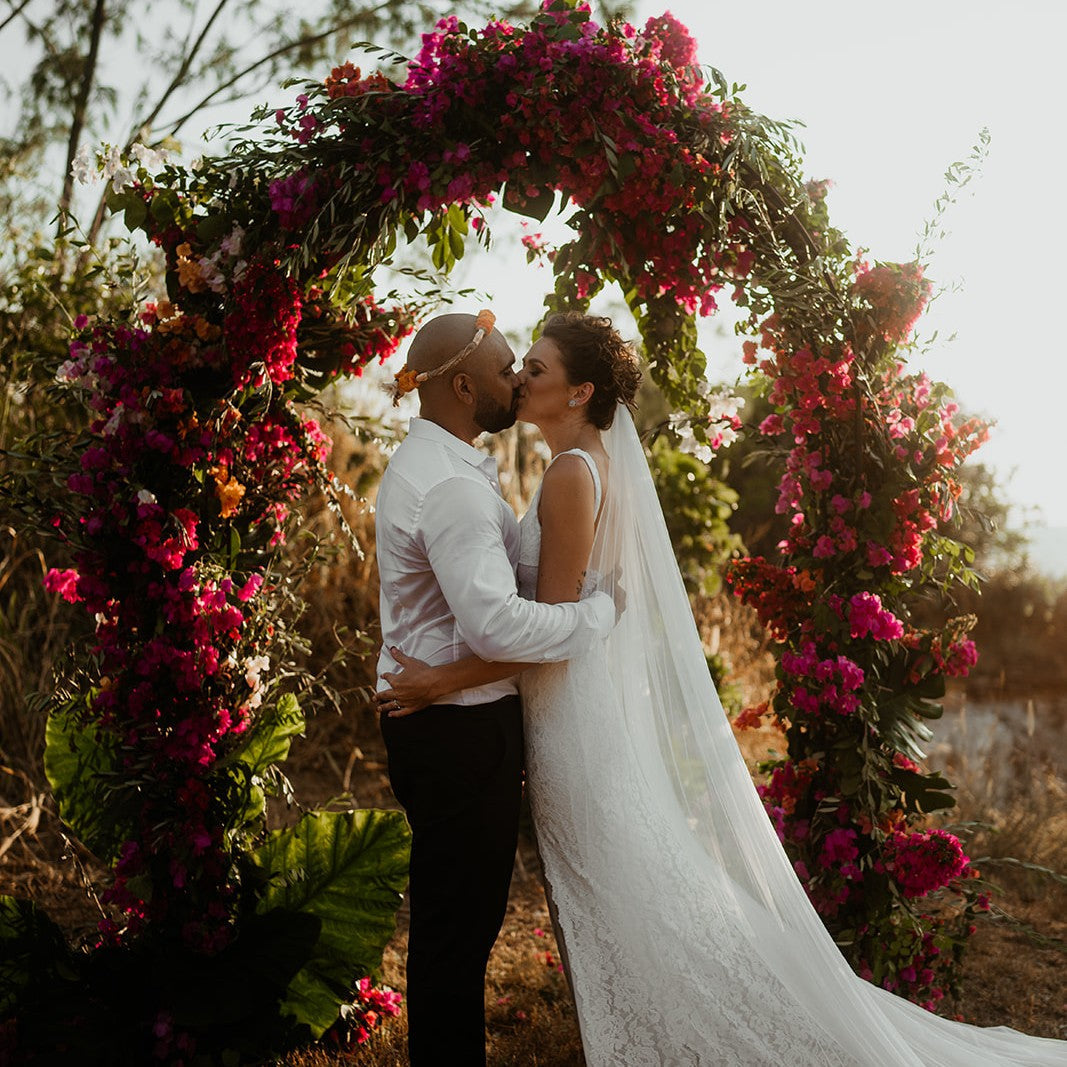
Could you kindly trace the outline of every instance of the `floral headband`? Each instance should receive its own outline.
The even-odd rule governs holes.
[[[406,365],[394,376],[394,385],[392,391],[394,407],[398,404],[400,397],[415,389],[425,381],[444,374],[455,366],[476,349],[486,335],[493,330],[496,319],[495,314],[489,310],[481,310],[475,319],[476,331],[472,340],[455,355],[438,367],[430,371],[416,372]]]

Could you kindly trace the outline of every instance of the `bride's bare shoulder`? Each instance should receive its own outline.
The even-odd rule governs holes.
[[[576,496],[587,496],[592,501],[594,494],[593,476],[585,459],[574,453],[565,453],[557,457],[545,471],[542,482],[542,499],[556,498],[562,500]]]

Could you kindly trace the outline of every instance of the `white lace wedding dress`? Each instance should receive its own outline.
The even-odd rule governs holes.
[[[537,666],[522,675],[530,801],[540,851],[569,965],[588,1067],[702,1064],[720,1067],[765,1067],[1067,1065],[1067,1043],[1027,1036],[1006,1028],[984,1029],[947,1021],[862,980],[852,972],[811,907],[760,803],[714,690],[639,441],[628,412],[622,407],[605,440],[611,469],[586,586],[625,589],[625,611],[608,641],[569,663]],[[536,497],[521,524],[520,593],[535,596],[540,536]],[[596,463],[583,451],[588,464],[601,497]]]

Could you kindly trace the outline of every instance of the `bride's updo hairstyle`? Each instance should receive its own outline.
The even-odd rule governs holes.
[[[576,311],[556,314],[548,319],[541,335],[551,339],[558,347],[568,380],[573,385],[591,381],[595,390],[585,406],[589,421],[601,431],[611,427],[619,401],[633,408],[635,396],[642,377],[634,352],[613,327],[610,318],[585,315]]]

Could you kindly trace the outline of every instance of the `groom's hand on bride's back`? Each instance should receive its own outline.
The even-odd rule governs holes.
[[[610,633],[618,622],[625,608],[625,594],[619,585],[615,585],[610,593],[603,590],[598,590],[590,594],[587,599],[588,603],[595,605],[596,615],[594,620],[597,629],[604,638]]]

